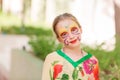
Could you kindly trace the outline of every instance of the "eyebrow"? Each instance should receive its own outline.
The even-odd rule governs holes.
[[[68,32],[67,31],[66,29],[61,29],[57,32],[60,34],[64,32]]]
[[[74,21],[72,24],[64,26],[65,28],[63,28],[58,31],[59,35],[64,32],[69,32],[67,30],[68,29],[68,26],[70,28],[70,31],[73,27],[77,27],[78,30],[78,27],[77,26],[78,26]],[[66,29],[67,28],[67,29]]]

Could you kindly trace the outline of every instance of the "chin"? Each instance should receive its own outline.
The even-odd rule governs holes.
[[[76,48],[80,47],[80,44],[71,44],[67,47],[72,48]]]

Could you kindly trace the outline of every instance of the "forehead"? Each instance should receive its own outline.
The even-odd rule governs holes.
[[[64,20],[61,21],[60,20],[56,26],[56,30],[63,29],[65,29],[70,28],[74,26],[78,27],[78,25],[75,21],[67,19]]]

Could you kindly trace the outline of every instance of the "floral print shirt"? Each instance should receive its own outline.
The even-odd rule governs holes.
[[[57,51],[50,54],[46,57],[43,67],[42,80],[99,80],[99,76],[98,61],[94,56],[89,53],[88,53],[77,61],[74,61],[63,52],[61,51],[63,50],[57,50]]]

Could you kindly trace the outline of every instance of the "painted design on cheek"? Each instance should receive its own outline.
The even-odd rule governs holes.
[[[80,35],[77,39],[80,41],[81,41]]]
[[[64,39],[64,41],[65,45],[69,45],[69,43],[67,39],[68,38]]]
[[[71,28],[71,33],[76,36],[79,41],[81,40],[80,34],[82,33],[80,32],[79,28],[74,26],[74,27]]]
[[[69,37],[69,33],[67,31],[63,31],[62,33],[61,31],[60,37],[64,40],[64,44],[67,45],[69,45],[68,39]]]

